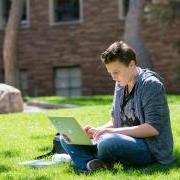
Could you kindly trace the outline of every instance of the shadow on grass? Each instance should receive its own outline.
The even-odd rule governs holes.
[[[40,148],[38,148],[38,151],[42,152],[49,151],[53,148],[50,146],[44,146]]]
[[[39,176],[41,177],[36,177],[36,180],[49,180],[52,179],[45,176]],[[27,176],[27,178],[28,178],[28,177]]]
[[[99,96],[84,96],[80,97],[73,97],[60,100],[57,103],[61,104],[60,103],[64,104],[62,103],[68,103],[80,105],[82,106],[87,105],[108,105],[112,103],[112,97],[108,96],[107,97]]]
[[[179,169],[180,167],[180,165],[179,160],[175,160],[175,162],[172,162],[174,163],[168,165],[164,165],[156,163],[151,165],[145,166],[133,167],[135,166],[122,166],[124,167],[123,170],[125,173],[129,173],[135,170],[137,172],[141,175],[152,175],[156,173],[167,174],[170,170],[175,169]],[[115,169],[115,172],[114,173],[119,171]]]
[[[42,101],[47,102],[53,104],[70,104],[82,106],[86,106],[99,105],[108,105],[112,103],[112,101],[113,97],[108,95],[106,96],[100,95],[96,95],[98,96],[87,96],[71,97],[59,97],[55,96],[49,97],[44,97],[30,98],[26,97],[25,100],[27,102],[32,100],[35,101]]]
[[[19,151],[11,150],[12,151],[8,150],[6,151],[2,151],[0,152],[0,156],[4,158],[9,158],[16,157],[20,155],[20,152]]]
[[[35,135],[31,136],[31,139],[35,140],[42,139],[44,140],[46,138],[52,138],[54,136],[52,134],[48,135],[43,135],[45,134],[41,135]]]
[[[174,162],[170,164],[166,165],[161,164],[157,163],[151,164],[152,165],[142,166],[136,166],[124,165],[116,163],[112,169],[111,170],[107,170],[109,171],[114,175],[121,173],[129,174],[135,171],[140,175],[152,175],[158,173],[164,174],[168,174],[168,172],[174,169],[177,170],[180,168],[180,152],[176,152],[175,154],[175,158],[176,158]],[[92,175],[96,173],[97,172],[91,172],[79,170],[75,167],[71,165],[69,169],[67,169],[68,174],[69,173],[72,172],[76,174],[77,175]],[[98,170],[102,172],[105,171],[103,170],[105,169]]]
[[[2,173],[9,172],[11,169],[9,166],[1,165],[0,166],[0,173]]]

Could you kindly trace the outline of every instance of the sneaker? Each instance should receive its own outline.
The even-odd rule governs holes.
[[[70,155],[66,154],[54,154],[52,157],[52,162],[56,163],[60,163],[71,162],[71,158]]]
[[[89,161],[86,166],[87,170],[90,171],[95,171],[102,168],[109,168],[107,164],[102,161],[98,159],[94,159],[90,161]]]

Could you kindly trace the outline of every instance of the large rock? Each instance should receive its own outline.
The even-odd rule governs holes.
[[[18,112],[22,112],[23,110],[23,100],[21,94],[21,92],[17,89],[11,86],[5,84],[1,84],[0,82],[0,113]]]

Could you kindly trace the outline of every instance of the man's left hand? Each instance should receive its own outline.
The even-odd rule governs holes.
[[[93,138],[96,142],[100,137],[101,136],[106,133],[110,133],[111,134],[115,132],[115,129],[113,128],[100,128],[102,129],[98,129],[93,135]]]

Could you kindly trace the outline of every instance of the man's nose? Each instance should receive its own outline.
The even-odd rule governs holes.
[[[111,75],[113,80],[116,81],[117,81],[117,76],[115,75]]]

